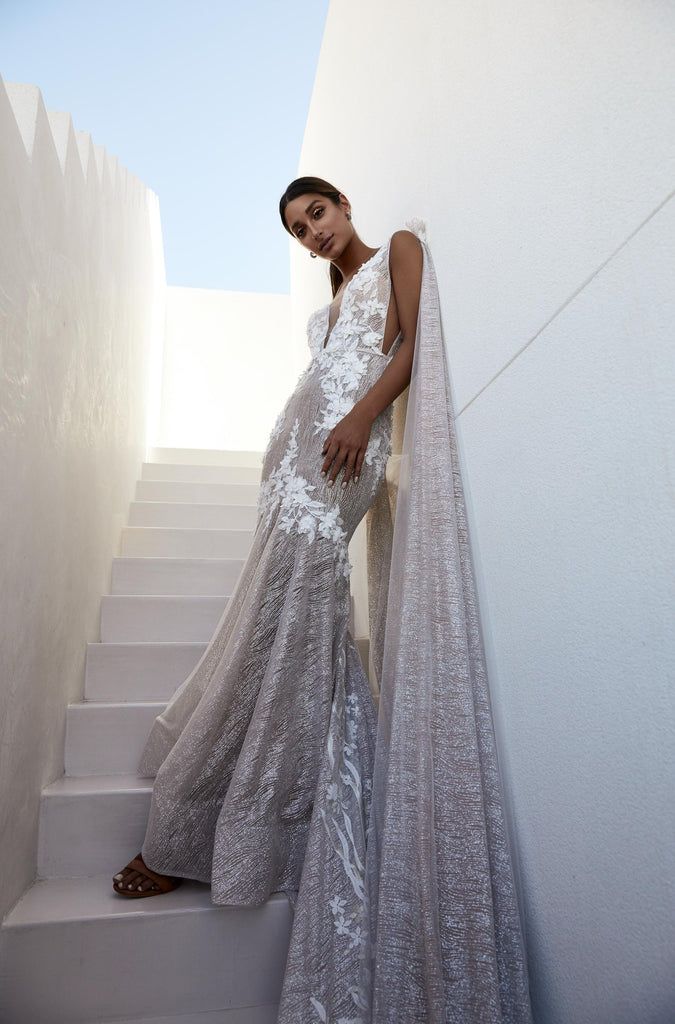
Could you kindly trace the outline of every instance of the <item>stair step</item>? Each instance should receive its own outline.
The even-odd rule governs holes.
[[[111,589],[111,595],[194,595],[229,594],[233,591],[244,564],[244,559],[192,559],[137,557],[117,557],[113,559]]]
[[[276,1024],[278,1013],[278,1004],[264,1006],[256,1006],[232,1009],[220,1009],[211,1011],[174,1015],[167,1015],[148,1017],[100,1018],[92,1024]]]
[[[193,642],[210,641],[228,603],[228,595],[176,595],[107,595],[101,601],[100,637],[102,642]]]
[[[168,701],[180,684],[187,678],[202,656],[207,647],[207,643],[187,643],[165,642],[161,643],[91,643],[87,645],[85,684],[85,697],[87,701]]]
[[[287,898],[279,894],[257,908],[214,907],[208,885],[188,880],[172,893],[133,902],[112,892],[112,875],[142,847],[154,780],[138,778],[136,768],[154,720],[203,655],[235,587],[254,537],[263,453],[154,448],[144,464],[112,571],[112,591],[101,602],[101,644],[88,644],[84,699],[67,706],[64,775],[44,788],[40,803],[36,881],[10,912],[0,928],[0,1020],[20,1024],[266,1024],[275,1024],[292,918]]]
[[[221,505],[212,503],[190,504],[183,502],[147,501],[132,501],[130,505],[128,525],[134,527],[170,527],[237,530],[255,530],[257,518],[257,509],[255,505]]]
[[[261,478],[261,468],[256,466],[199,465],[195,464],[147,462],[142,464],[141,480],[156,480],[178,482],[207,482],[225,484],[236,484],[259,485]]]
[[[196,558],[224,558],[245,559],[250,549],[253,536],[253,530],[198,529],[158,527],[124,527],[121,532],[121,545],[119,554],[125,556]]]
[[[164,710],[167,702],[108,702],[82,701],[68,705],[66,714],[65,775],[71,777],[135,773],[146,741],[156,717]]]
[[[213,906],[208,885],[187,880],[172,892],[144,899],[124,899],[112,890],[112,875],[120,863],[111,870],[90,877],[36,881],[7,916],[0,931],[0,1020],[18,1024],[86,1024],[130,1020],[140,1024],[274,1024],[293,917],[286,897],[276,893],[262,907],[248,908]]]
[[[261,466],[264,453],[260,451],[244,450],[195,449],[183,448],[153,447],[149,453],[149,461],[161,463],[177,463],[201,465],[205,465],[257,467]]]
[[[162,501],[206,504],[208,503],[234,505],[257,505],[260,487],[258,483],[246,484],[169,480],[139,480],[136,484],[135,498],[139,501]]]
[[[153,779],[141,779],[135,774],[113,774],[75,777],[63,776],[43,789],[40,803],[37,874],[39,878],[76,877],[108,872],[111,876],[141,848],[147,827]]]

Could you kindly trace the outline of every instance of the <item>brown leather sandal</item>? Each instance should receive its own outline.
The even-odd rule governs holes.
[[[153,882],[153,887],[142,891],[137,888],[130,889],[126,887],[122,888],[122,880],[117,878],[117,875],[113,877],[113,890],[118,894],[126,897],[137,898],[156,895],[171,891],[179,886],[183,882],[183,877],[169,876],[163,876],[154,872],[144,863],[141,851],[122,870],[130,869],[144,875]],[[123,872],[117,872],[119,876]]]

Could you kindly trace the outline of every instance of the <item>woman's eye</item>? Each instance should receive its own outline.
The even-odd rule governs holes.
[[[315,208],[315,213],[321,213],[323,212],[323,208],[319,207],[320,208]]]

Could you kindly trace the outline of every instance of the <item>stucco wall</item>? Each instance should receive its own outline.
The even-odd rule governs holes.
[[[37,86],[0,83],[0,481],[0,864],[0,918],[35,877],[39,801],[42,787],[63,773],[66,704],[82,698],[86,642],[98,639],[100,595],[108,590],[111,562],[145,452],[149,420],[158,410],[149,382],[152,371],[157,376],[163,318],[164,269],[157,197],[83,132],[75,132],[68,113],[46,111]]]
[[[522,885],[534,1004],[537,1024],[668,1024],[675,1008],[673,881],[672,743],[675,642],[670,624],[673,604],[673,364],[675,252],[673,97],[675,93],[675,10],[669,2],[560,0],[410,5],[400,0],[340,0],[330,6],[298,172],[326,177],[351,198],[356,228],[368,246],[379,245],[410,216],[425,218],[438,278],[501,758]],[[330,299],[326,268],[291,242],[294,337],[311,310]]]
[[[264,450],[276,418],[293,388],[300,372],[293,360],[290,329],[290,300],[288,295],[171,286],[167,290],[166,337],[164,351],[161,415],[158,444],[170,447]]]

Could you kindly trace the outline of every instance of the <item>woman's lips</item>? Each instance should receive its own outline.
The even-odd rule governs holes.
[[[320,251],[325,251],[330,245],[332,241],[333,236],[331,235],[320,247]]]

